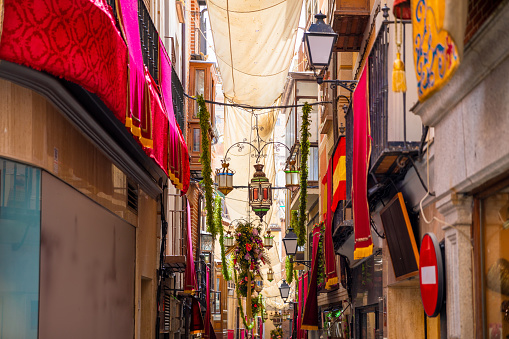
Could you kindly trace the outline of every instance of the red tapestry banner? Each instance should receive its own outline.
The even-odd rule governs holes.
[[[187,244],[186,267],[184,277],[185,277],[184,284],[184,292],[191,294],[198,290],[198,286],[195,269],[194,263],[193,250],[192,237],[191,230],[192,226],[191,221],[191,214],[190,205],[187,200]]]
[[[77,84],[98,96],[120,121],[124,122],[127,106],[127,49],[119,31],[116,29],[114,17],[110,6],[101,0],[37,0],[27,1],[5,0],[3,29],[0,47],[0,59],[30,67],[36,70],[44,71]]]
[[[371,146],[370,141],[369,119],[367,87],[367,72],[365,67],[362,73],[353,96],[354,127],[353,136],[353,167],[352,190],[352,198],[354,225],[355,242],[354,251],[354,259],[357,260],[371,255],[373,251],[373,244],[370,229],[370,216],[367,198],[367,177]]]
[[[318,263],[318,250],[321,233],[321,224],[316,224],[312,232],[313,236],[313,241],[312,245],[313,251],[312,262],[311,275],[309,285],[309,289],[305,301],[305,307],[303,313],[302,325],[301,328],[307,330],[318,330],[318,314],[317,295]]]
[[[301,330],[301,318],[303,302],[304,297],[303,278],[299,276],[297,284],[299,285],[298,290],[299,293],[298,298],[298,307],[297,318],[296,323],[297,321],[296,329],[297,335],[297,339],[302,339]]]
[[[328,207],[325,222],[324,247],[325,264],[326,274],[326,283],[325,288],[330,290],[333,286],[338,284],[338,280],[336,268],[335,254],[334,250],[334,246],[332,238],[332,225],[333,213],[332,208]],[[330,158],[327,173],[327,201],[330,203],[332,200],[332,183],[333,179],[332,172],[332,158]]]
[[[333,192],[332,211],[335,211],[340,201],[346,200],[346,138],[342,135],[339,140],[333,155],[333,182],[332,184]]]

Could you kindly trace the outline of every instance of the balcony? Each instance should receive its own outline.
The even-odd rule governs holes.
[[[335,9],[334,13],[333,13],[332,26],[335,32],[338,33],[338,37],[335,48],[335,52],[356,52],[360,50],[363,39],[364,32],[369,20],[370,12],[370,0],[336,0]]]
[[[319,183],[319,170],[318,166],[319,162],[319,156],[318,145],[311,144],[309,152],[309,156],[307,164],[308,166],[308,188],[307,193],[308,197],[307,202],[307,209],[311,208],[318,200],[319,196],[318,181]],[[300,144],[298,143],[291,148],[290,158],[296,159],[296,164],[300,164],[301,159],[301,155]],[[300,188],[292,192],[290,196],[291,204],[291,209],[296,209],[299,200],[300,192]]]
[[[396,93],[391,90],[392,86],[389,69],[395,59],[394,48],[389,48],[389,23],[384,21],[369,56],[369,105],[372,143],[370,172],[378,181],[388,176],[393,177],[403,174],[409,162],[409,158],[417,155],[422,133],[422,125],[420,119],[409,112],[409,107],[418,99],[413,95],[416,91],[415,77],[412,77],[413,71],[413,64],[411,58],[404,60],[406,65],[407,93]],[[402,53],[404,58],[406,54],[411,56],[411,43],[406,44],[403,38]],[[404,23],[405,29],[410,23]]]

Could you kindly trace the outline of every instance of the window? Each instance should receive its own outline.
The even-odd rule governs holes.
[[[204,95],[205,91],[205,70],[201,69],[197,69],[195,72],[195,92],[196,96],[201,95],[205,96]],[[198,104],[196,100],[195,104],[195,108],[194,117],[198,117]]]
[[[193,130],[193,146],[192,151],[195,152],[200,152],[200,129],[196,128],[194,129]]]
[[[482,198],[477,204],[480,208],[480,225],[478,225],[479,236],[476,243],[480,245],[480,270],[477,270],[481,284],[481,299],[484,337],[491,338],[505,338],[509,333],[507,325],[509,320],[509,303],[508,299],[509,293],[509,249],[507,245],[509,241],[509,185],[502,185],[502,189]]]

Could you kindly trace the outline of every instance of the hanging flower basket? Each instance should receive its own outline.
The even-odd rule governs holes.
[[[227,231],[227,233],[225,237],[224,238],[224,246],[228,248],[229,248],[233,247],[235,243],[235,239],[233,235],[232,236],[231,231]]]

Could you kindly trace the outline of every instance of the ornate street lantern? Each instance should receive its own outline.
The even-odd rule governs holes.
[[[265,249],[266,248],[269,249],[273,247],[273,240],[274,236],[271,235],[271,231],[269,229],[264,236],[263,244]]]
[[[331,27],[324,22],[326,16],[320,12],[321,13],[315,15],[316,23],[311,24],[308,31],[304,33],[304,37],[305,49],[312,68],[315,74],[319,74],[328,67],[331,59],[332,52],[338,36]]]
[[[257,292],[261,292],[263,288],[263,280],[260,274],[256,274],[255,279],[255,291]]]
[[[254,213],[262,219],[271,207],[272,203],[272,197],[271,184],[263,171],[262,172],[264,165],[260,164],[255,164],[254,166],[256,170],[251,181],[249,185],[249,203]]]
[[[216,173],[215,182],[217,186],[219,191],[225,195],[226,195],[233,190],[233,178],[234,172],[228,168],[229,164],[224,161],[222,161],[222,168],[220,169],[216,169]]]
[[[295,164],[295,160],[290,160],[287,169],[285,169],[286,188],[293,192],[294,191],[299,188],[300,180],[300,173],[296,168]]]
[[[273,268],[269,268],[269,270],[267,272],[267,281],[272,282],[274,278],[274,273],[272,269]]]
[[[204,252],[210,252],[212,251],[213,243],[213,237],[211,233],[201,231],[201,251]]]
[[[293,256],[296,254],[297,250],[297,242],[298,238],[297,235],[293,232],[293,228],[289,227],[288,232],[282,240],[285,248],[286,254],[286,255],[290,255]]]
[[[287,298],[288,299],[290,291],[290,286],[287,284],[285,279],[283,279],[283,281],[279,288],[280,292],[280,295],[284,302],[286,303]]]
[[[234,246],[235,242],[234,237],[231,233],[231,231],[227,231],[227,233],[224,238],[224,246],[228,248],[230,248]]]

